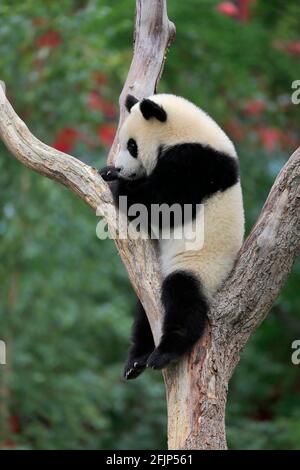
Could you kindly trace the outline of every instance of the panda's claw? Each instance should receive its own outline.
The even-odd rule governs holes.
[[[98,172],[103,179],[108,182],[118,179],[119,175],[119,171],[113,166],[107,166],[103,168],[98,170]]]
[[[127,380],[129,377],[129,376],[133,370],[132,368],[126,372],[125,377]]]
[[[137,358],[129,359],[124,369],[124,378],[127,380],[133,379],[139,376],[144,370],[146,368],[146,364],[149,354],[144,355]]]

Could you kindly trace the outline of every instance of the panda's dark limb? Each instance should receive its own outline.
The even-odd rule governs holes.
[[[99,170],[98,171],[98,172],[103,179],[108,182],[116,180],[119,176],[119,171],[113,166],[107,166]]]
[[[125,208],[128,209],[132,205],[136,203],[140,203],[145,204],[148,209],[148,207],[145,202],[141,195],[141,188],[143,188],[145,184],[146,178],[141,178],[134,180],[127,180],[123,178],[117,173],[109,169],[112,167],[107,167],[99,172],[101,175],[107,170],[108,175],[104,176],[104,179],[109,182],[109,184],[113,197],[116,206],[120,208],[120,197],[126,197],[126,203]]]
[[[185,271],[176,271],[165,278],[162,285],[162,301],[165,311],[162,337],[160,343],[148,359],[147,366],[156,369],[161,369],[167,366],[169,363],[177,361],[183,354],[189,351],[202,335],[207,321],[208,302],[202,290],[200,283],[192,273]]]
[[[128,380],[135,378],[142,373],[146,366],[148,358],[155,348],[155,346],[149,322],[142,304],[138,301],[136,309],[132,333],[132,344],[129,351],[127,362],[124,368],[124,378]]]

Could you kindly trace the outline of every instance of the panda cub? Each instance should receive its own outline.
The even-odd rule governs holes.
[[[157,94],[141,101],[128,94],[126,101],[126,107],[129,113],[119,133],[120,150],[115,161],[115,166],[106,167],[99,171],[104,180],[112,182],[110,186],[117,206],[120,196],[127,196],[127,208],[137,203],[143,204],[150,213],[152,204],[179,204],[183,209],[188,204],[192,206],[191,220],[181,220],[181,224],[190,224],[197,214],[197,206],[202,204],[204,208],[204,241],[201,247],[193,249],[187,248],[186,239],[159,238],[159,245],[162,281],[161,298],[164,310],[163,330],[159,345],[155,346],[145,311],[140,303],[137,308],[133,330],[132,343],[124,373],[126,379],[134,379],[147,367],[162,369],[188,352],[201,336],[207,321],[207,314],[211,298],[232,269],[237,254],[242,244],[244,229],[244,216],[237,155],[233,144],[216,122],[195,105],[183,98],[169,94]],[[170,224],[175,228],[175,223],[173,219]]]

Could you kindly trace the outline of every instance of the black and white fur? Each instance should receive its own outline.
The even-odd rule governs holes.
[[[211,298],[231,270],[237,253],[242,243],[244,228],[244,219],[238,160],[233,144],[219,126],[209,116],[196,106],[183,98],[174,95],[158,94],[138,102],[133,96],[127,95],[126,106],[129,114],[119,133],[120,150],[114,167],[106,167],[99,172],[106,181],[112,181],[111,187],[116,205],[123,194],[128,198],[128,207],[136,203],[143,203],[149,211],[152,204],[190,204],[195,208],[197,204],[204,204],[204,243],[202,249],[186,250],[186,239],[159,239],[162,278],[161,298],[164,309],[163,333],[159,345],[155,347],[150,327],[142,305],[138,304],[134,323],[132,343],[124,373],[126,379],[136,378],[147,366],[160,369],[177,360],[193,346],[201,336],[206,325],[208,308]]]

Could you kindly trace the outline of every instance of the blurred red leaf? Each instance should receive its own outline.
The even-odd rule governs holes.
[[[9,419],[10,423],[10,427],[11,431],[15,434],[19,434],[21,431],[21,427],[19,417],[16,415],[11,415]]]
[[[266,107],[266,103],[262,100],[257,99],[255,100],[250,100],[244,104],[244,112],[248,115],[259,115],[264,111]]]
[[[89,98],[88,105],[90,109],[97,109],[101,111],[107,118],[115,118],[116,114],[116,109],[113,103],[103,99],[98,91],[91,91],[89,95]]]
[[[239,0],[239,4],[238,2],[239,8],[239,12],[238,16],[241,22],[247,22],[250,20],[251,6],[251,5],[255,3],[256,0]]]
[[[98,133],[100,138],[103,144],[109,147],[112,145],[116,132],[116,125],[114,124],[107,124],[100,127],[99,126]]]
[[[50,29],[37,38],[36,43],[36,47],[39,48],[49,47],[50,48],[54,48],[60,45],[61,43],[61,36],[59,32],[55,30]]]
[[[89,93],[89,97],[88,104],[89,108],[94,109],[101,109],[102,104],[102,100],[100,97],[98,92],[96,91],[92,91]]]
[[[290,152],[294,150],[298,147],[299,147],[299,140],[295,139],[297,138],[295,137],[289,133],[285,132],[281,132],[281,144],[283,148],[284,148]]]
[[[230,120],[225,126],[225,129],[226,131],[232,139],[238,141],[242,140],[245,136],[245,132],[241,125],[238,121],[234,120]]]
[[[66,153],[70,152],[73,148],[79,135],[77,130],[73,128],[69,127],[66,127],[58,132],[56,136],[55,140],[53,143],[53,147],[61,151]]]
[[[16,446],[15,442],[11,439],[6,439],[3,443],[4,450],[6,448],[15,448]]]
[[[48,21],[44,18],[40,17],[35,17],[37,18],[32,19],[32,25],[35,27],[44,26],[47,22]]]
[[[234,3],[229,1],[225,1],[218,4],[217,9],[221,14],[240,20],[242,22],[247,22],[250,20],[251,6],[257,0],[238,0],[238,6]]]
[[[262,144],[265,149],[269,151],[273,151],[277,146],[280,143],[281,133],[279,129],[275,128],[260,127],[258,130],[258,134],[260,138]]]
[[[295,55],[300,55],[300,41],[292,41],[294,42],[290,42],[285,45],[285,50],[289,53]]]
[[[300,41],[292,41],[288,42],[276,41],[275,40],[274,45],[276,48],[288,53],[292,55],[300,55]]]
[[[266,406],[265,408],[261,406],[257,411],[254,416],[255,420],[260,421],[268,421],[272,420],[273,416],[273,414]]]
[[[107,78],[105,74],[100,72],[94,72],[93,74],[93,78],[96,83],[100,85],[103,85],[107,83]]]
[[[222,14],[227,16],[237,18],[239,14],[239,10],[236,5],[232,2],[228,1],[224,1],[224,2],[219,3],[217,7],[217,11]]]

